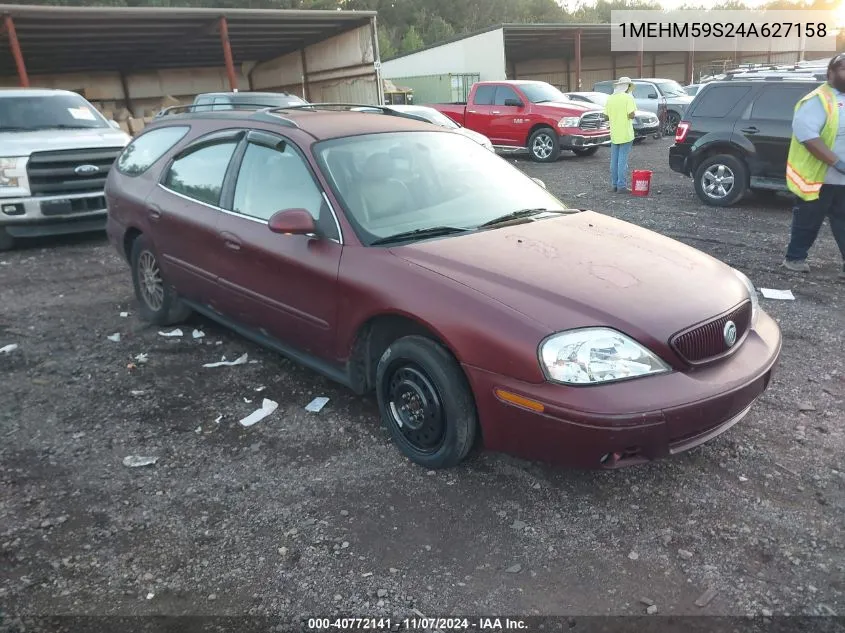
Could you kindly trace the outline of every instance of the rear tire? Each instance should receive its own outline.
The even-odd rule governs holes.
[[[422,336],[406,336],[393,342],[379,360],[376,372],[376,392],[382,420],[400,450],[416,464],[431,469],[449,468],[460,463],[472,449],[477,433],[477,414],[470,386],[458,363],[446,349],[432,340]]]
[[[528,141],[528,149],[532,160],[536,162],[549,163],[554,162],[558,159],[560,152],[559,139],[553,128],[545,127],[537,130],[531,135]]]
[[[139,312],[142,319],[157,325],[164,326],[182,323],[191,315],[192,310],[180,300],[175,290],[163,276],[159,266],[159,258],[149,238],[142,234],[133,241],[130,260],[134,289],[140,308]]]
[[[5,228],[0,227],[0,252],[12,250],[14,248],[15,242],[14,238],[10,235],[8,233]]]
[[[697,195],[705,204],[712,206],[726,207],[731,206],[740,200],[748,190],[748,170],[744,162],[735,156],[726,154],[707,157],[697,168],[694,175],[694,184]]]
[[[669,111],[666,116],[666,119],[664,127],[664,134],[668,136],[673,136],[677,128],[678,123],[681,121],[681,117],[679,113],[673,111]]]
[[[572,150],[575,155],[581,157],[591,156],[596,154],[599,148],[597,145],[593,147],[585,148],[577,148]]]

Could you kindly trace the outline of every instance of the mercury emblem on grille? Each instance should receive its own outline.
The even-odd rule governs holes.
[[[79,176],[86,176],[95,174],[99,172],[100,170],[98,166],[90,164],[85,164],[77,166],[74,170],[74,173]]]
[[[723,334],[724,340],[728,348],[731,348],[736,343],[737,337],[737,329],[735,323],[732,321],[728,321],[724,327]]]

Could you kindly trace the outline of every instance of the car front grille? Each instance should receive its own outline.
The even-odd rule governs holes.
[[[606,115],[600,112],[590,112],[581,116],[579,123],[579,128],[586,130],[595,130],[606,129],[610,126]]]
[[[56,151],[36,152],[31,155],[27,167],[27,173],[30,185],[30,190],[33,196],[56,196],[103,192],[108,173],[117,156],[122,152],[122,146],[113,148],[77,149]],[[76,169],[84,166],[95,166],[96,171],[89,167],[77,173]]]
[[[752,306],[750,301],[746,301],[729,312],[702,324],[681,332],[673,336],[670,342],[674,350],[686,361],[691,364],[700,364],[715,360],[731,352],[740,346],[751,325]],[[735,344],[729,347],[725,341],[724,330],[729,320],[734,323],[737,331]]]

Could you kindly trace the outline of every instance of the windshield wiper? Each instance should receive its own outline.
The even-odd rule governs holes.
[[[437,226],[428,228],[416,229],[377,239],[370,244],[373,245],[378,245],[401,241],[408,239],[434,237],[443,236],[457,233],[461,233],[471,230],[466,228],[449,226]]]
[[[533,208],[529,209],[523,209],[512,212],[493,219],[482,224],[477,228],[484,228],[518,219],[527,217],[545,212],[556,213],[565,213],[568,211],[562,210],[550,210],[546,208]]]

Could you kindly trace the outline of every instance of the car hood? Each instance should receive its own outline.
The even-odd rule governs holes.
[[[464,127],[454,129],[454,132],[465,136],[478,143],[483,145],[491,143],[490,139],[484,135]]]
[[[666,97],[667,103],[689,105],[693,100],[695,96],[688,95],[683,96],[674,96]]]
[[[521,313],[546,327],[551,332],[567,328],[604,325],[617,328],[645,342],[650,339],[665,342],[678,331],[727,311],[748,297],[747,288],[726,264],[689,246],[632,224],[590,211],[464,235],[399,246],[392,250],[396,256],[469,287]]]
[[[80,130],[50,129],[27,132],[8,132],[0,133],[0,146],[3,150],[3,155],[14,156],[28,156],[34,152],[55,150],[109,147],[123,147],[132,139],[124,132],[110,128]]]
[[[533,105],[536,108],[557,110],[567,110],[567,111],[579,114],[589,111],[603,111],[602,107],[595,104],[580,103],[575,101],[566,101],[562,102],[545,102]]]

